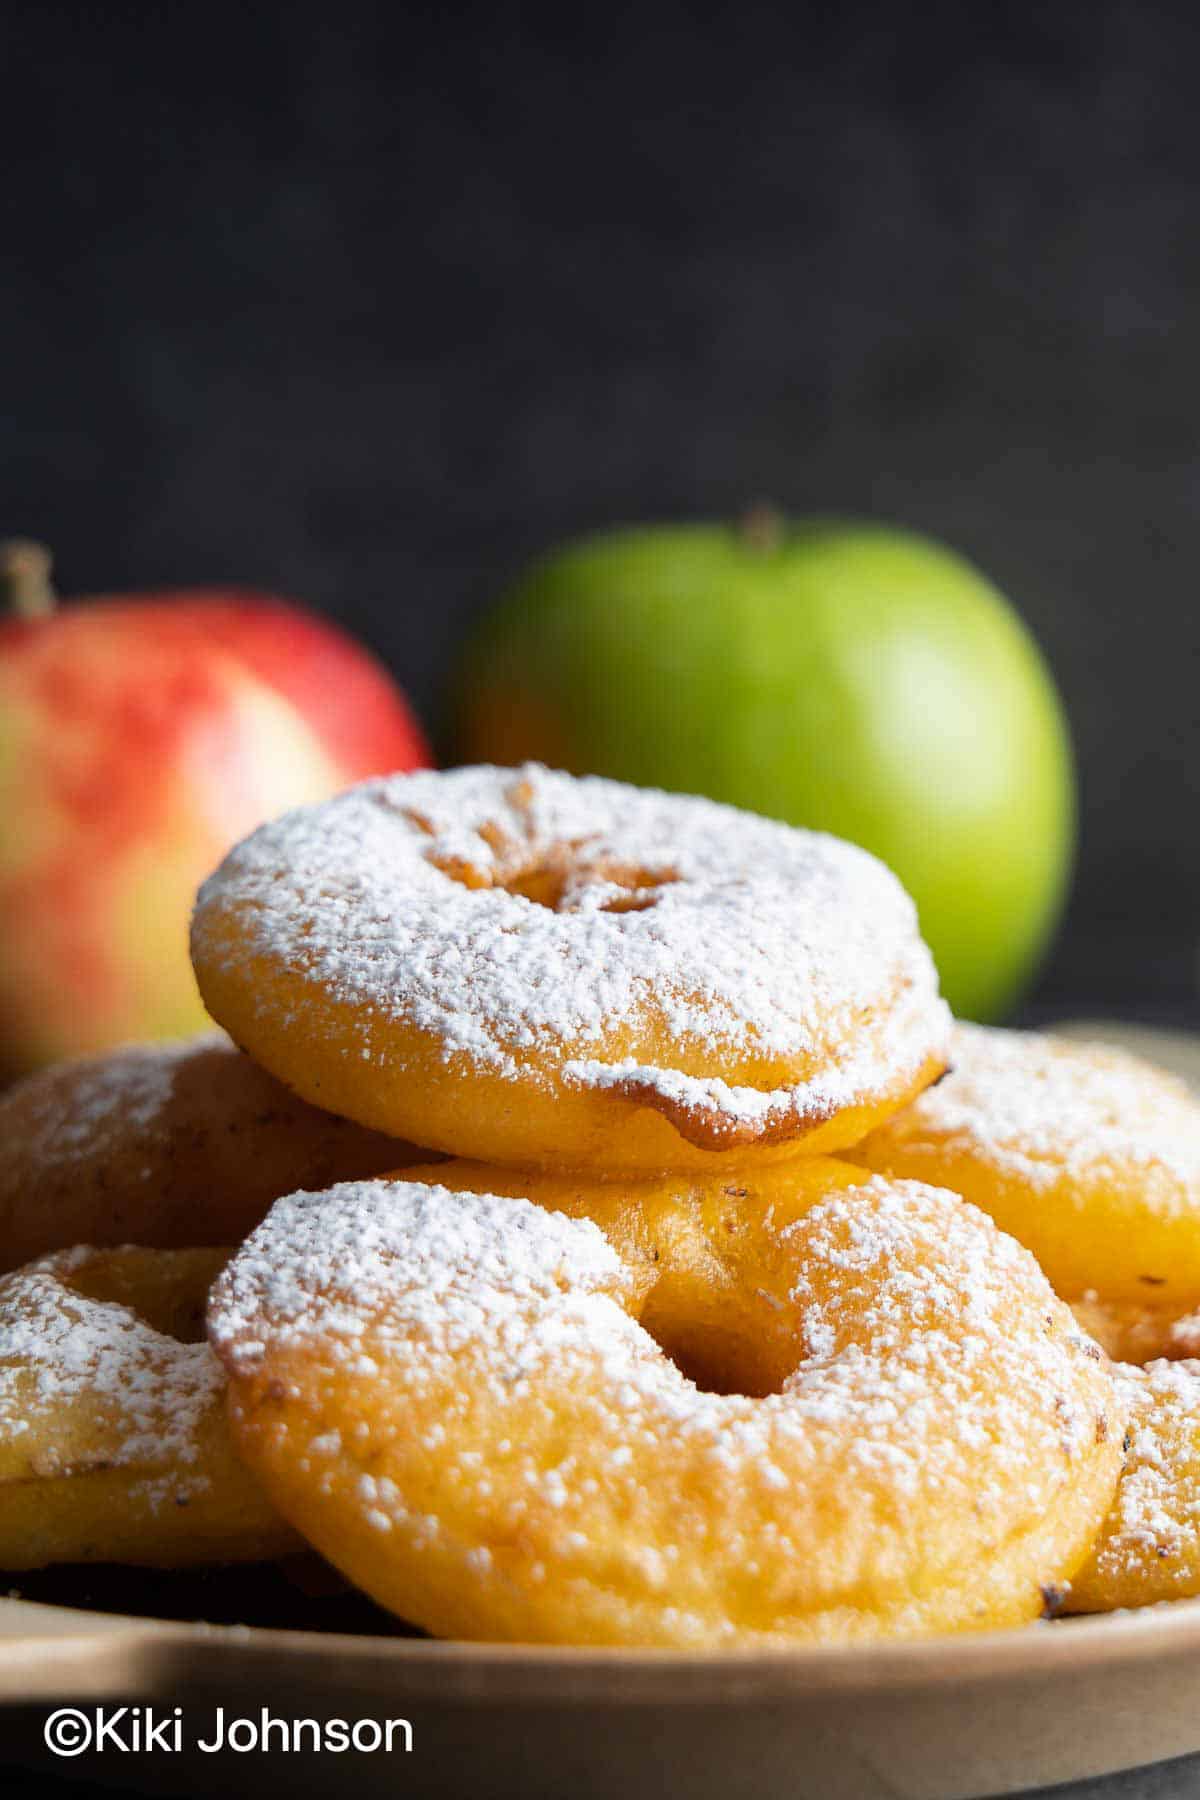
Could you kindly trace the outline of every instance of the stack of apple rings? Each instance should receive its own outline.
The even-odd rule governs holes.
[[[235,1453],[226,1424],[223,1372],[204,1336],[205,1305],[214,1276],[276,1198],[297,1186],[377,1173],[404,1156],[405,1147],[305,1104],[240,1053],[220,1032],[179,1045],[137,1047],[58,1065],[28,1078],[0,1098],[0,1481],[0,1567],[18,1572],[57,1563],[114,1562],[160,1567],[257,1560],[299,1547]]]
[[[171,1565],[274,1555],[303,1540],[382,1605],[438,1636],[691,1648],[912,1638],[1200,1592],[1200,1365],[1113,1366],[1106,1352],[1183,1352],[1200,1295],[1183,1243],[1200,1195],[1200,1106],[1132,1059],[951,1025],[908,897],[881,864],[852,846],[707,803],[529,767],[397,775],[273,821],[236,848],[199,893],[192,961],[208,1008],[230,1037],[124,1053],[35,1076],[0,1102],[10,1168],[1,1173],[0,1568],[91,1558]],[[1174,1549],[1146,1550],[1150,1514],[1171,1521]]]

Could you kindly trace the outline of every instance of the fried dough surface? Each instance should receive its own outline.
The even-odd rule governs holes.
[[[59,1065],[33,1075],[0,1096],[0,1272],[77,1244],[183,1248],[242,1240],[281,1193],[382,1172],[416,1156],[404,1146],[308,1105],[241,1054],[221,1031],[178,1044],[136,1046]]]
[[[1118,1366],[1116,1376],[1129,1398],[1129,1420],[1125,1441],[1125,1461],[1114,1504],[1089,1558],[1071,1582],[1068,1604],[1070,1611],[1099,1612],[1200,1595],[1200,1361],[1159,1361],[1146,1367]]]
[[[1069,1302],[1079,1324],[1103,1347],[1114,1363],[1144,1364],[1159,1359],[1178,1360],[1200,1356],[1200,1311],[1178,1313],[1170,1307],[1158,1308],[1127,1301],[1104,1301],[1093,1290]]]
[[[951,1073],[845,1155],[873,1171],[935,1183],[954,1190],[983,1210],[1033,1252],[1058,1294],[1073,1303],[1106,1345],[1123,1358],[1189,1354],[1196,1344],[1187,1316],[1200,1308],[1200,1103],[1179,1079],[1117,1048],[1037,1034],[958,1024],[951,1043]]]
[[[210,1283],[230,1253],[221,1249],[162,1250],[65,1251],[0,1278],[0,1570],[27,1570],[62,1562],[120,1562],[159,1568],[264,1559],[300,1547],[233,1451],[227,1424],[224,1375],[203,1336],[204,1309]]]

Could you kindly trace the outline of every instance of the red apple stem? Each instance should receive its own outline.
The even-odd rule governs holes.
[[[749,508],[743,515],[740,524],[741,535],[750,548],[765,553],[775,550],[780,546],[784,533],[784,520],[776,508],[766,503],[759,503]]]
[[[56,608],[56,597],[50,578],[52,559],[50,551],[42,545],[30,540],[12,540],[0,544],[0,610],[7,609],[22,619],[33,620],[50,616]]]

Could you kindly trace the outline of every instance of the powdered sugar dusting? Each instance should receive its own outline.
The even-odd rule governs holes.
[[[1158,1598],[1174,1589],[1195,1592],[1200,1576],[1200,1361],[1156,1361],[1143,1367],[1116,1365],[1116,1375],[1126,1394],[1130,1412],[1125,1465],[1114,1506],[1096,1550],[1092,1580],[1119,1582],[1133,1570],[1144,1568]]]
[[[27,1144],[26,1159],[31,1166],[41,1162],[69,1162],[103,1154],[112,1146],[126,1145],[134,1136],[151,1134],[164,1116],[173,1097],[178,1068],[202,1051],[220,1049],[236,1054],[225,1032],[216,1031],[176,1042],[130,1046],[69,1066],[71,1101],[69,1113],[63,1107],[59,1084],[42,1076],[19,1090],[22,1106],[22,1132]]]
[[[199,1474],[187,1476],[187,1466],[197,1460],[197,1433],[203,1417],[222,1397],[224,1374],[207,1343],[183,1343],[159,1333],[125,1304],[99,1300],[76,1290],[71,1279],[85,1270],[96,1253],[82,1248],[45,1258],[0,1281],[0,1446],[30,1447],[29,1476],[46,1476],[90,1466],[144,1468],[152,1499],[161,1482],[161,1499],[199,1491],[207,1482]]]
[[[430,1033],[446,1055],[516,1078],[522,1055],[536,1051],[583,1087],[633,1082],[699,1110],[755,1121],[826,1111],[853,1088],[884,1089],[917,1070],[943,1046],[949,1023],[910,900],[890,872],[860,849],[705,801],[528,768],[515,771],[485,767],[409,774],[367,783],[324,805],[295,811],[261,829],[236,849],[200,892],[194,938],[201,955],[229,955],[211,922],[228,911],[252,954],[300,971],[340,1001]],[[737,1058],[789,1059],[793,1070],[765,1087],[728,1080]],[[887,1021],[869,1066],[864,1059],[864,1033]],[[387,1055],[368,1035],[361,1054]]]
[[[435,1332],[447,1353],[489,1335],[505,1319],[525,1319],[531,1306],[627,1288],[629,1281],[619,1257],[595,1225],[545,1212],[528,1201],[482,1196],[461,1197],[435,1185],[380,1182],[341,1184],[324,1193],[300,1192],[279,1201],[218,1280],[209,1310],[216,1344],[242,1364],[261,1358],[266,1345],[260,1329],[268,1325],[272,1341],[319,1339],[339,1359],[358,1357],[368,1327],[385,1312],[397,1343],[412,1328]]]
[[[907,1146],[933,1134],[949,1148],[975,1152],[1034,1185],[1050,1185],[1064,1173],[1098,1173],[1106,1169],[1159,1169],[1200,1192],[1200,1104],[1182,1081],[1119,1049],[1045,1035],[957,1024],[951,1041],[951,1072],[873,1136],[871,1161],[882,1160],[889,1141]]]

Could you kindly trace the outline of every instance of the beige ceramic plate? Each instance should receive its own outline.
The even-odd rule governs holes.
[[[413,1639],[172,1623],[9,1600],[0,1602],[0,1699],[24,1707],[10,1716],[39,1731],[43,1705],[69,1697],[89,1708],[106,1696],[183,1711],[183,1751],[140,1761],[106,1755],[105,1779],[181,1793],[261,1793],[265,1784],[289,1777],[304,1793],[600,1797],[687,1795],[693,1800],[874,1800],[957,1800],[1073,1780],[1200,1750],[1200,1601],[996,1634],[869,1650],[706,1656],[487,1647]],[[262,1707],[283,1718],[408,1719],[414,1736],[410,1755],[204,1754],[186,1746],[213,1733],[216,1709],[260,1720]],[[1088,1032],[1126,1042],[1200,1082],[1200,1041],[1093,1025]]]

